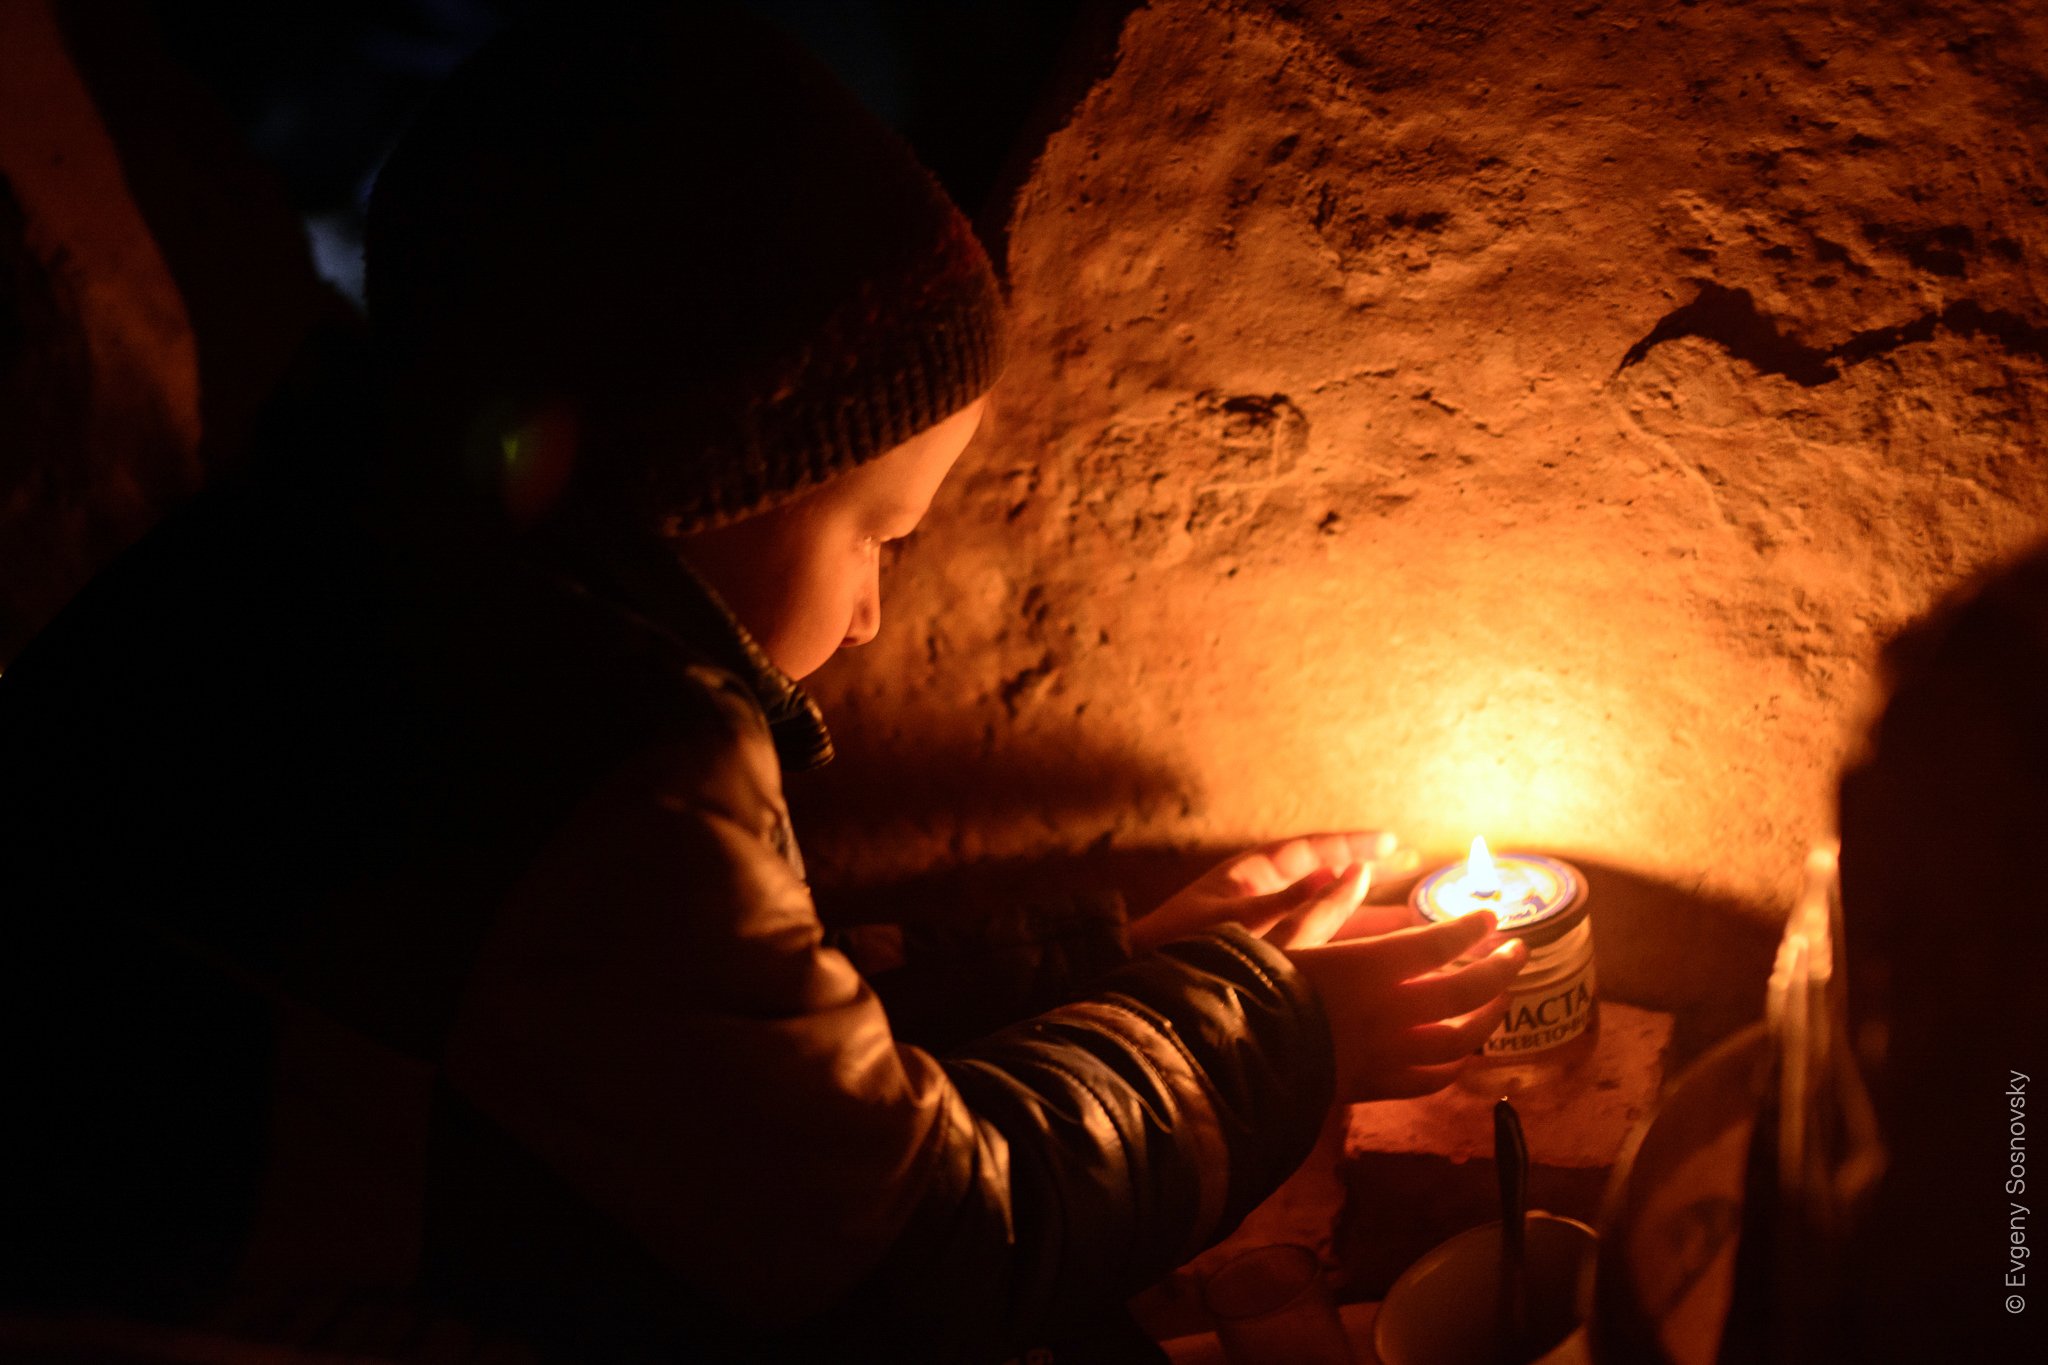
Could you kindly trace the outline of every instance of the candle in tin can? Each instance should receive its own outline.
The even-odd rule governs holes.
[[[1500,932],[1524,940],[1530,957],[1509,989],[1507,1017],[1484,1045],[1483,1056],[1490,1061],[1511,1062],[1552,1050],[1587,1035],[1595,1017],[1595,979],[1586,882],[1579,870],[1558,859],[1527,853],[1490,854],[1482,838],[1475,837],[1468,860],[1438,870],[1416,884],[1411,902],[1427,921],[1441,922],[1483,909],[1494,912]]]

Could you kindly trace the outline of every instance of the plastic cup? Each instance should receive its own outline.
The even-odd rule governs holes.
[[[1511,1352],[1499,1313],[1501,1281],[1501,1224],[1497,1221],[1457,1235],[1423,1255],[1390,1288],[1374,1321],[1375,1347],[1384,1365],[1522,1365],[1573,1359],[1570,1338],[1586,1316],[1591,1267],[1598,1241],[1593,1229],[1575,1220],[1533,1210],[1527,1216],[1527,1331]]]
[[[1202,1300],[1216,1323],[1218,1337],[1230,1365],[1352,1365],[1354,1358],[1337,1307],[1323,1280],[1319,1256],[1310,1248],[1290,1243],[1256,1247],[1234,1256],[1202,1280]]]

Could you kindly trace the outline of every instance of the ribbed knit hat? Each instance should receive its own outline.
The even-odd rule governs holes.
[[[725,523],[770,507],[882,453],[955,412],[991,387],[1003,361],[1002,303],[994,272],[964,217],[904,144],[813,59],[765,25],[734,13],[652,3],[604,7],[601,17],[554,16],[513,26],[459,68],[418,117],[381,172],[369,209],[366,281],[372,334],[385,361],[467,416],[489,423],[544,399],[569,401],[582,435],[572,497],[657,515],[679,531]]]

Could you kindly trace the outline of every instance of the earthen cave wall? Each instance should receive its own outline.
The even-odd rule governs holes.
[[[823,882],[882,882],[940,864],[1224,846],[1309,828],[1388,824],[1440,856],[1482,831],[1499,846],[1535,846],[1740,904],[1767,922],[1785,905],[1870,703],[1881,641],[1954,585],[2040,536],[2048,499],[2040,426],[2047,398],[2048,5],[2025,3],[1487,3],[1231,4],[1160,0],[1127,19],[1114,66],[1045,146],[1009,222],[1017,350],[981,437],[890,575],[882,638],[815,679],[848,759],[797,796]]]

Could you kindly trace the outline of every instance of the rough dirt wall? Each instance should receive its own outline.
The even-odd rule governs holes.
[[[1315,827],[1385,824],[1446,855],[1472,835],[1564,852],[1772,917],[1793,889],[1805,844],[1827,827],[1834,781],[1869,701],[1877,646],[1952,584],[2048,529],[2048,304],[2041,296],[2048,250],[2048,4],[2025,3],[1154,3],[1128,19],[1115,66],[1047,145],[1012,217],[1009,246],[1018,346],[985,432],[892,574],[882,639],[816,679],[848,759],[798,799],[826,881],[880,881],[938,863],[1228,844]]]

